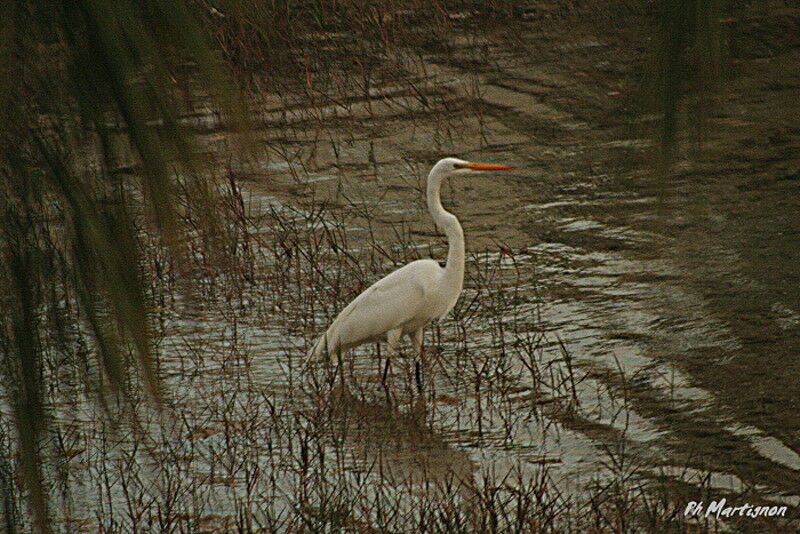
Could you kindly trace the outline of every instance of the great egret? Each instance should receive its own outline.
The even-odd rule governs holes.
[[[369,287],[344,308],[324,334],[316,342],[308,354],[306,361],[326,355],[333,357],[348,349],[385,337],[387,342],[387,363],[402,336],[407,335],[413,342],[415,355],[421,354],[423,343],[423,329],[428,322],[445,316],[455,305],[463,287],[465,248],[463,230],[456,216],[443,209],[440,198],[441,181],[450,176],[472,174],[480,171],[511,170],[515,167],[496,164],[470,162],[455,158],[445,158],[436,163],[429,173],[427,181],[427,207],[438,228],[447,236],[449,248],[445,268],[433,259],[416,260],[394,271]],[[417,366],[417,381],[420,388],[419,370]]]

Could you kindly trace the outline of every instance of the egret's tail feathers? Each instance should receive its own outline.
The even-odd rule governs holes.
[[[308,352],[305,361],[305,365],[307,365],[313,360],[319,359],[324,352],[322,348],[325,344],[325,335],[318,338],[314,343],[312,347]]]
[[[313,360],[318,360],[328,356],[332,356],[335,349],[331,349],[328,339],[328,334],[326,333],[319,337],[307,354],[305,364],[308,365]]]

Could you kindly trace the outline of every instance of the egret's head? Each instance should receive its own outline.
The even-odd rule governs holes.
[[[440,174],[444,176],[454,175],[473,174],[483,171],[512,170],[516,167],[506,165],[487,163],[470,162],[456,158],[446,158],[439,161],[433,168],[433,173]]]

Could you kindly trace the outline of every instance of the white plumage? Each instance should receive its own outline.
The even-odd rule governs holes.
[[[454,306],[462,290],[465,258],[463,231],[457,218],[442,207],[440,199],[440,188],[443,179],[449,176],[489,170],[505,170],[514,168],[502,165],[469,162],[454,158],[446,158],[438,162],[430,171],[427,182],[427,202],[429,211],[437,226],[447,236],[449,248],[446,266],[442,268],[435,260],[427,259],[414,261],[389,274],[365,290],[343,309],[334,321],[309,352],[308,359],[317,358],[327,355],[333,358],[347,350],[367,342],[386,337],[388,347],[387,358],[392,354],[401,336],[406,335],[413,341],[416,355],[422,350],[423,329],[426,324],[447,314]]]

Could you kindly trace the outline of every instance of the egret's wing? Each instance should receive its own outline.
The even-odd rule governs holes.
[[[394,272],[375,283],[353,300],[339,315],[326,334],[330,346],[346,348],[360,344],[396,328],[424,314],[427,307],[428,299],[441,270],[436,262],[421,260],[410,264]]]

